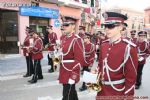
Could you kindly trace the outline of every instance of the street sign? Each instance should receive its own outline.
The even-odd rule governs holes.
[[[54,26],[57,27],[59,27],[61,24],[59,20],[55,20],[54,22]]]

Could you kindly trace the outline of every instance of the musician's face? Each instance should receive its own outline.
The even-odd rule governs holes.
[[[143,35],[139,36],[139,38],[140,41],[145,41],[147,37],[145,36],[147,35]]]
[[[65,34],[69,34],[74,31],[75,25],[76,24],[67,24],[69,25],[64,25],[63,28],[64,28],[64,32]]]
[[[52,29],[51,28],[47,28],[47,30],[50,34],[52,31]]]

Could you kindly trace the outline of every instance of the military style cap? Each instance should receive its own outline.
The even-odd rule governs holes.
[[[79,30],[85,30],[85,26],[79,26]]]
[[[137,33],[139,34],[137,35],[142,36],[147,36],[147,32],[145,31],[141,31]]]
[[[84,38],[90,38],[92,35],[89,33],[85,33]]]
[[[98,31],[97,34],[104,35],[106,34],[101,31]]]
[[[30,32],[32,29],[33,28],[28,27],[27,25],[26,27],[26,31]]]
[[[120,13],[114,12],[106,12],[102,14],[105,20],[104,24],[111,24],[124,23],[125,20],[127,20],[127,16],[124,15]]]
[[[62,21],[63,19],[63,26],[67,26],[71,24],[75,24],[75,23],[77,19],[73,17],[69,16],[63,16]]]
[[[52,25],[48,25],[46,28],[48,29],[52,29],[53,26]]]

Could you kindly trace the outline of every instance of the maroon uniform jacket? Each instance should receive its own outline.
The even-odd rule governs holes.
[[[91,43],[84,43],[85,51],[85,61],[83,66],[86,67],[90,67],[88,66],[93,67],[89,65],[92,65],[94,63],[95,51],[95,45]]]
[[[50,51],[54,51],[54,46],[56,45],[57,35],[56,33],[52,32],[53,33],[49,33],[48,36],[49,41],[50,45],[48,47],[49,52]]]
[[[37,37],[39,38],[34,38],[34,43],[31,51],[32,55],[32,58],[33,60],[38,59],[42,59],[43,57],[42,51],[43,47],[43,43],[41,39],[42,38]]]
[[[137,38],[131,38],[131,41],[136,44],[137,44],[138,40],[137,42]]]
[[[27,35],[23,43],[24,49],[23,47],[23,52],[24,56],[29,56],[29,54],[27,50],[28,49],[24,47],[29,47],[30,46],[30,42],[29,41],[30,37],[31,36]]]
[[[60,67],[59,80],[60,83],[64,84],[68,84],[68,82],[69,78],[73,79],[73,81],[74,79],[76,84],[80,79],[80,67],[83,66],[84,60],[84,52],[82,39],[78,37],[74,34],[72,34],[72,36],[67,37],[66,35],[64,39],[63,39],[61,44],[62,50],[63,55],[62,55]]]
[[[81,37],[83,39],[85,35],[85,33],[79,33],[79,35],[78,33],[79,37]]]
[[[101,71],[102,75],[102,91],[100,92],[98,92],[97,97],[98,99],[98,96],[122,96],[129,95],[133,96],[134,94],[134,84],[135,86],[137,72],[138,60],[136,47],[133,47],[137,45],[131,45],[133,44],[132,42],[127,40],[128,39],[121,39],[117,41],[116,41],[113,43],[109,43],[109,41],[106,41],[101,45],[100,54],[98,68],[100,73]]]
[[[138,51],[139,59],[141,57],[145,58],[141,61],[138,62],[141,64],[145,64],[147,56],[150,54],[149,47],[149,43],[145,41],[141,42],[138,41],[137,44]]]

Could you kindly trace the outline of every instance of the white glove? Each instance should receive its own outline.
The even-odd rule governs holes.
[[[69,79],[68,82],[68,84],[75,84],[75,80]]]

